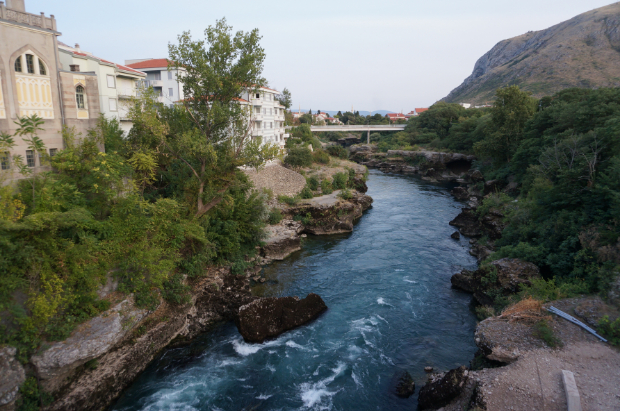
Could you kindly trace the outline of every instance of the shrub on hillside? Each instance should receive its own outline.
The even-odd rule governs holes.
[[[267,221],[270,225],[274,225],[279,223],[283,218],[282,214],[280,210],[276,208],[272,208],[269,213],[268,216]]]
[[[330,162],[330,158],[329,153],[322,149],[319,149],[314,151],[312,155],[313,157],[313,161],[322,164],[327,164]]]
[[[309,167],[312,163],[313,159],[312,152],[308,148],[302,147],[295,147],[288,150],[288,154],[284,160],[284,163],[294,168]]]
[[[333,188],[331,183],[330,182],[330,181],[325,179],[321,181],[321,190],[324,195],[330,194],[333,192]]]
[[[346,188],[348,179],[348,173],[340,172],[341,173],[337,173],[333,176],[332,187],[335,189],[342,189]]]
[[[319,181],[316,176],[306,177],[307,185],[312,191],[317,191],[320,184]]]
[[[303,189],[299,195],[301,199],[309,199],[313,198],[313,194],[311,189],[306,185]]]
[[[288,205],[296,205],[299,201],[299,197],[295,196],[294,197],[283,195],[279,195],[278,197],[278,201],[282,203],[284,203]]]
[[[327,152],[332,156],[337,157],[341,159],[348,159],[349,155],[349,152],[343,147],[339,145],[335,145],[327,148]]]

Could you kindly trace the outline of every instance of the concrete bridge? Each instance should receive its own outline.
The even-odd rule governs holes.
[[[367,131],[367,142],[370,143],[370,133],[374,131],[402,131],[406,128],[406,124],[392,124],[388,125],[339,125],[311,126],[311,132],[341,131]],[[291,128],[289,126],[285,128]]]

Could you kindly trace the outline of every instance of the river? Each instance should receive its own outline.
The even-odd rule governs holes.
[[[468,253],[468,239],[452,240],[449,235],[455,230],[447,223],[458,214],[462,205],[453,199],[447,188],[426,183],[414,177],[388,175],[372,170],[369,177],[368,193],[374,200],[373,207],[364,214],[351,234],[307,238],[301,251],[282,261],[266,267],[265,275],[269,282],[252,289],[255,294],[265,296],[305,295],[311,292],[321,295],[330,309],[314,321],[264,344],[248,344],[243,341],[233,324],[226,324],[203,336],[187,347],[166,350],[133,384],[110,410],[116,411],[145,410],[388,410],[415,409],[418,391],[426,380],[425,365],[444,371],[469,362],[476,350],[473,338],[476,321],[470,309],[471,296],[451,288],[449,277],[461,267],[474,268],[477,262]],[[416,393],[407,400],[394,396],[395,375],[402,370],[408,370],[416,381]]]

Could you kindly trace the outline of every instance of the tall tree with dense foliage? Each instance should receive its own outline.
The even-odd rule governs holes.
[[[502,163],[509,162],[516,149],[523,138],[523,134],[526,123],[532,116],[535,112],[537,100],[531,98],[531,93],[520,90],[518,86],[508,86],[497,90],[496,94],[496,98],[491,111],[491,121],[495,131],[487,138],[475,144],[475,152],[482,157],[492,158],[497,162]]]
[[[285,87],[280,95],[277,96],[277,100],[281,103],[279,104],[283,105],[287,110],[291,108],[292,102],[292,97],[290,91]]]
[[[195,182],[195,215],[199,217],[221,202],[224,194],[233,183],[236,168],[255,159],[255,150],[249,148],[248,143],[251,139],[252,125],[249,114],[249,106],[241,104],[240,97],[248,89],[256,91],[267,83],[262,74],[265,53],[259,42],[261,38],[256,28],[247,34],[241,31],[234,33],[224,18],[205,30],[205,40],[194,40],[188,31],[178,36],[178,44],[169,44],[170,64],[176,68],[183,67],[187,73],[179,78],[186,98],[182,103],[194,127],[167,141],[167,148],[188,167]]]

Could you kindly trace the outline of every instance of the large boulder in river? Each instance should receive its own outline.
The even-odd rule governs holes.
[[[16,349],[13,347],[6,346],[0,349],[0,409],[11,409],[17,397],[20,385],[25,381],[25,371],[23,367],[15,357]]]
[[[451,370],[444,375],[433,375],[419,392],[418,402],[418,406],[420,410],[433,409],[437,409],[447,405],[461,393],[467,382],[468,378],[468,371],[465,366]]]
[[[311,292],[304,300],[297,297],[283,297],[279,298],[271,297],[258,299],[239,308],[237,323],[238,330],[245,340],[249,342],[262,342],[267,339],[276,337],[284,332],[304,324],[314,319],[327,309],[327,307],[321,297]]]
[[[404,371],[400,376],[397,383],[396,388],[396,395],[402,398],[409,398],[415,391],[415,382],[412,377],[408,371]]]
[[[522,285],[531,285],[531,281],[540,277],[540,272],[538,267],[532,263],[517,259],[504,258],[492,262],[487,266],[482,267],[475,271],[464,270],[460,273],[454,274],[451,279],[452,286],[474,294],[475,299],[482,305],[492,305],[494,302],[492,295],[502,295],[506,296],[518,292]]]

